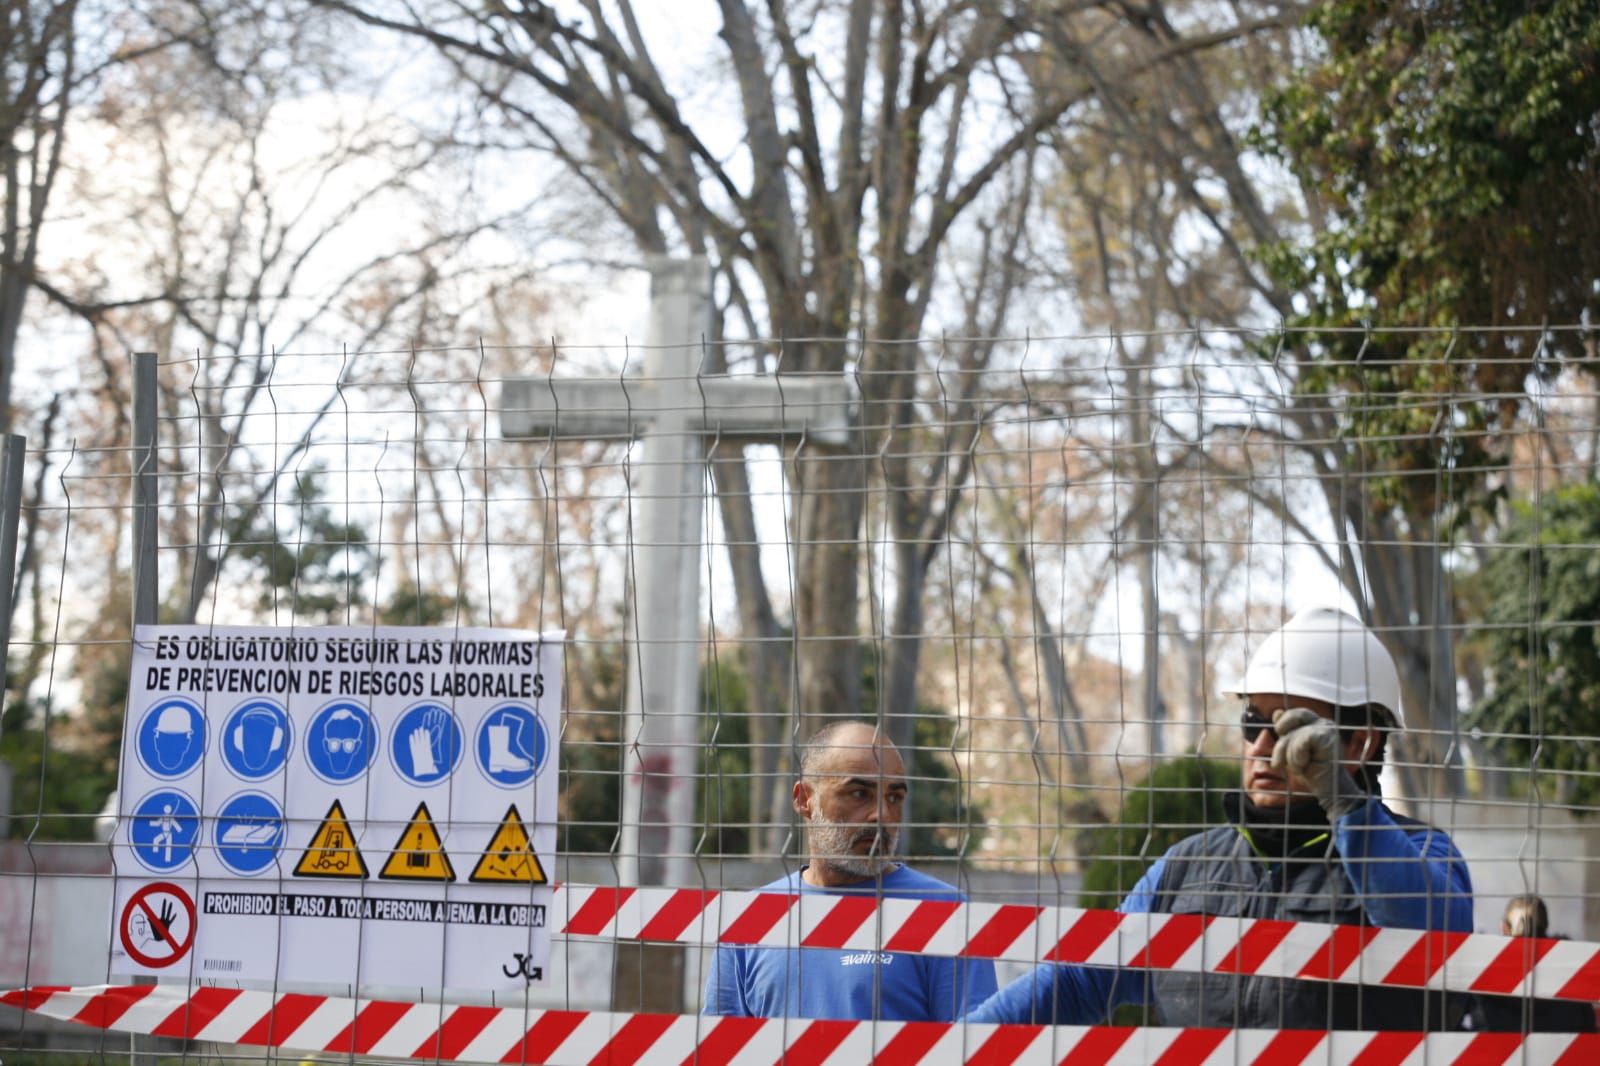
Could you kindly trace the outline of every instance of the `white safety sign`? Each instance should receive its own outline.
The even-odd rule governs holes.
[[[137,628],[121,767],[111,962],[112,975],[184,975],[193,980],[507,989],[546,979],[550,940],[546,925],[556,825],[563,633],[432,627],[303,628],[144,626]]]

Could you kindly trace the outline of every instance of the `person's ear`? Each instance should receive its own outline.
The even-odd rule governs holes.
[[[810,783],[800,779],[794,785],[792,795],[793,810],[804,819],[809,821],[812,817],[811,806],[814,795],[814,790]]]

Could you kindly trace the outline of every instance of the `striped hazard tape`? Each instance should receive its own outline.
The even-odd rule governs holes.
[[[121,1032],[333,1054],[485,1063],[630,1064],[643,1061],[691,1066],[938,1063],[1117,1063],[1177,1066],[1207,1062],[1288,1066],[1299,1063],[1345,1064],[1469,1063],[1493,1066],[1510,1061],[1567,1064],[1589,1063],[1600,1050],[1600,1035],[1489,1033],[1400,1033],[1092,1027],[725,1018],[424,1004],[167,985],[29,989],[0,994],[0,1002],[64,1020]]]
[[[553,930],[564,936],[702,944],[729,944],[881,951],[1278,977],[1600,1001],[1600,945],[1550,939],[1189,915],[1133,914],[1075,908],[834,895],[564,885],[557,888],[551,912]]]

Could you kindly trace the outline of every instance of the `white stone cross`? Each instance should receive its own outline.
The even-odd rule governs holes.
[[[707,438],[755,440],[804,435],[809,442],[844,443],[851,422],[853,397],[844,375],[729,376],[701,374],[704,345],[711,326],[711,275],[705,260],[653,258],[649,334],[640,378],[509,378],[503,383],[500,410],[504,438],[640,438],[642,456],[630,491],[635,502],[627,559],[636,594],[630,618],[619,879],[622,885],[698,886],[693,852],[699,829],[695,815],[696,759],[700,746],[698,682]]]

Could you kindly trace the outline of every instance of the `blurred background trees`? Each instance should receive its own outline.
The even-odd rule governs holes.
[[[1591,4],[1093,4],[839,0],[691,5],[353,0],[250,4],[149,0],[114,7],[64,1],[13,5],[0,28],[6,168],[0,238],[0,416],[30,440],[30,471],[1,745],[18,768],[16,810],[83,810],[107,784],[120,714],[116,650],[127,634],[128,351],[159,355],[171,505],[163,514],[163,620],[497,622],[574,631],[567,740],[601,775],[615,771],[625,579],[608,553],[627,538],[626,445],[559,443],[488,462],[486,380],[585,363],[619,374],[628,357],[573,349],[616,327],[616,302],[645,254],[704,254],[716,270],[717,315],[706,372],[847,372],[862,393],[859,427],[843,448],[718,445],[710,468],[729,603],[706,666],[708,771],[742,781],[708,833],[718,850],[772,851],[787,838],[788,753],[827,714],[879,715],[902,746],[944,752],[923,795],[954,833],[916,846],[970,850],[972,811],[1042,827],[1115,805],[1131,760],[1141,780],[1184,752],[1218,748],[1214,693],[1257,634],[1281,621],[1295,575],[1328,575],[1396,647],[1415,724],[1406,789],[1419,795],[1501,787],[1483,765],[1525,754],[1461,731],[1456,708],[1473,702],[1487,735],[1526,721],[1578,649],[1554,643],[1509,669],[1510,646],[1459,646],[1458,631],[1545,565],[1519,548],[1577,520],[1568,510],[1600,463],[1593,384],[1600,42]],[[382,457],[359,471],[318,451],[355,424]],[[605,800],[579,781],[568,798],[592,828],[584,847],[610,848]],[[22,769],[45,732],[95,776]],[[1026,798],[974,797],[986,782],[1045,781]],[[1018,849],[1062,847],[1041,830]]]

